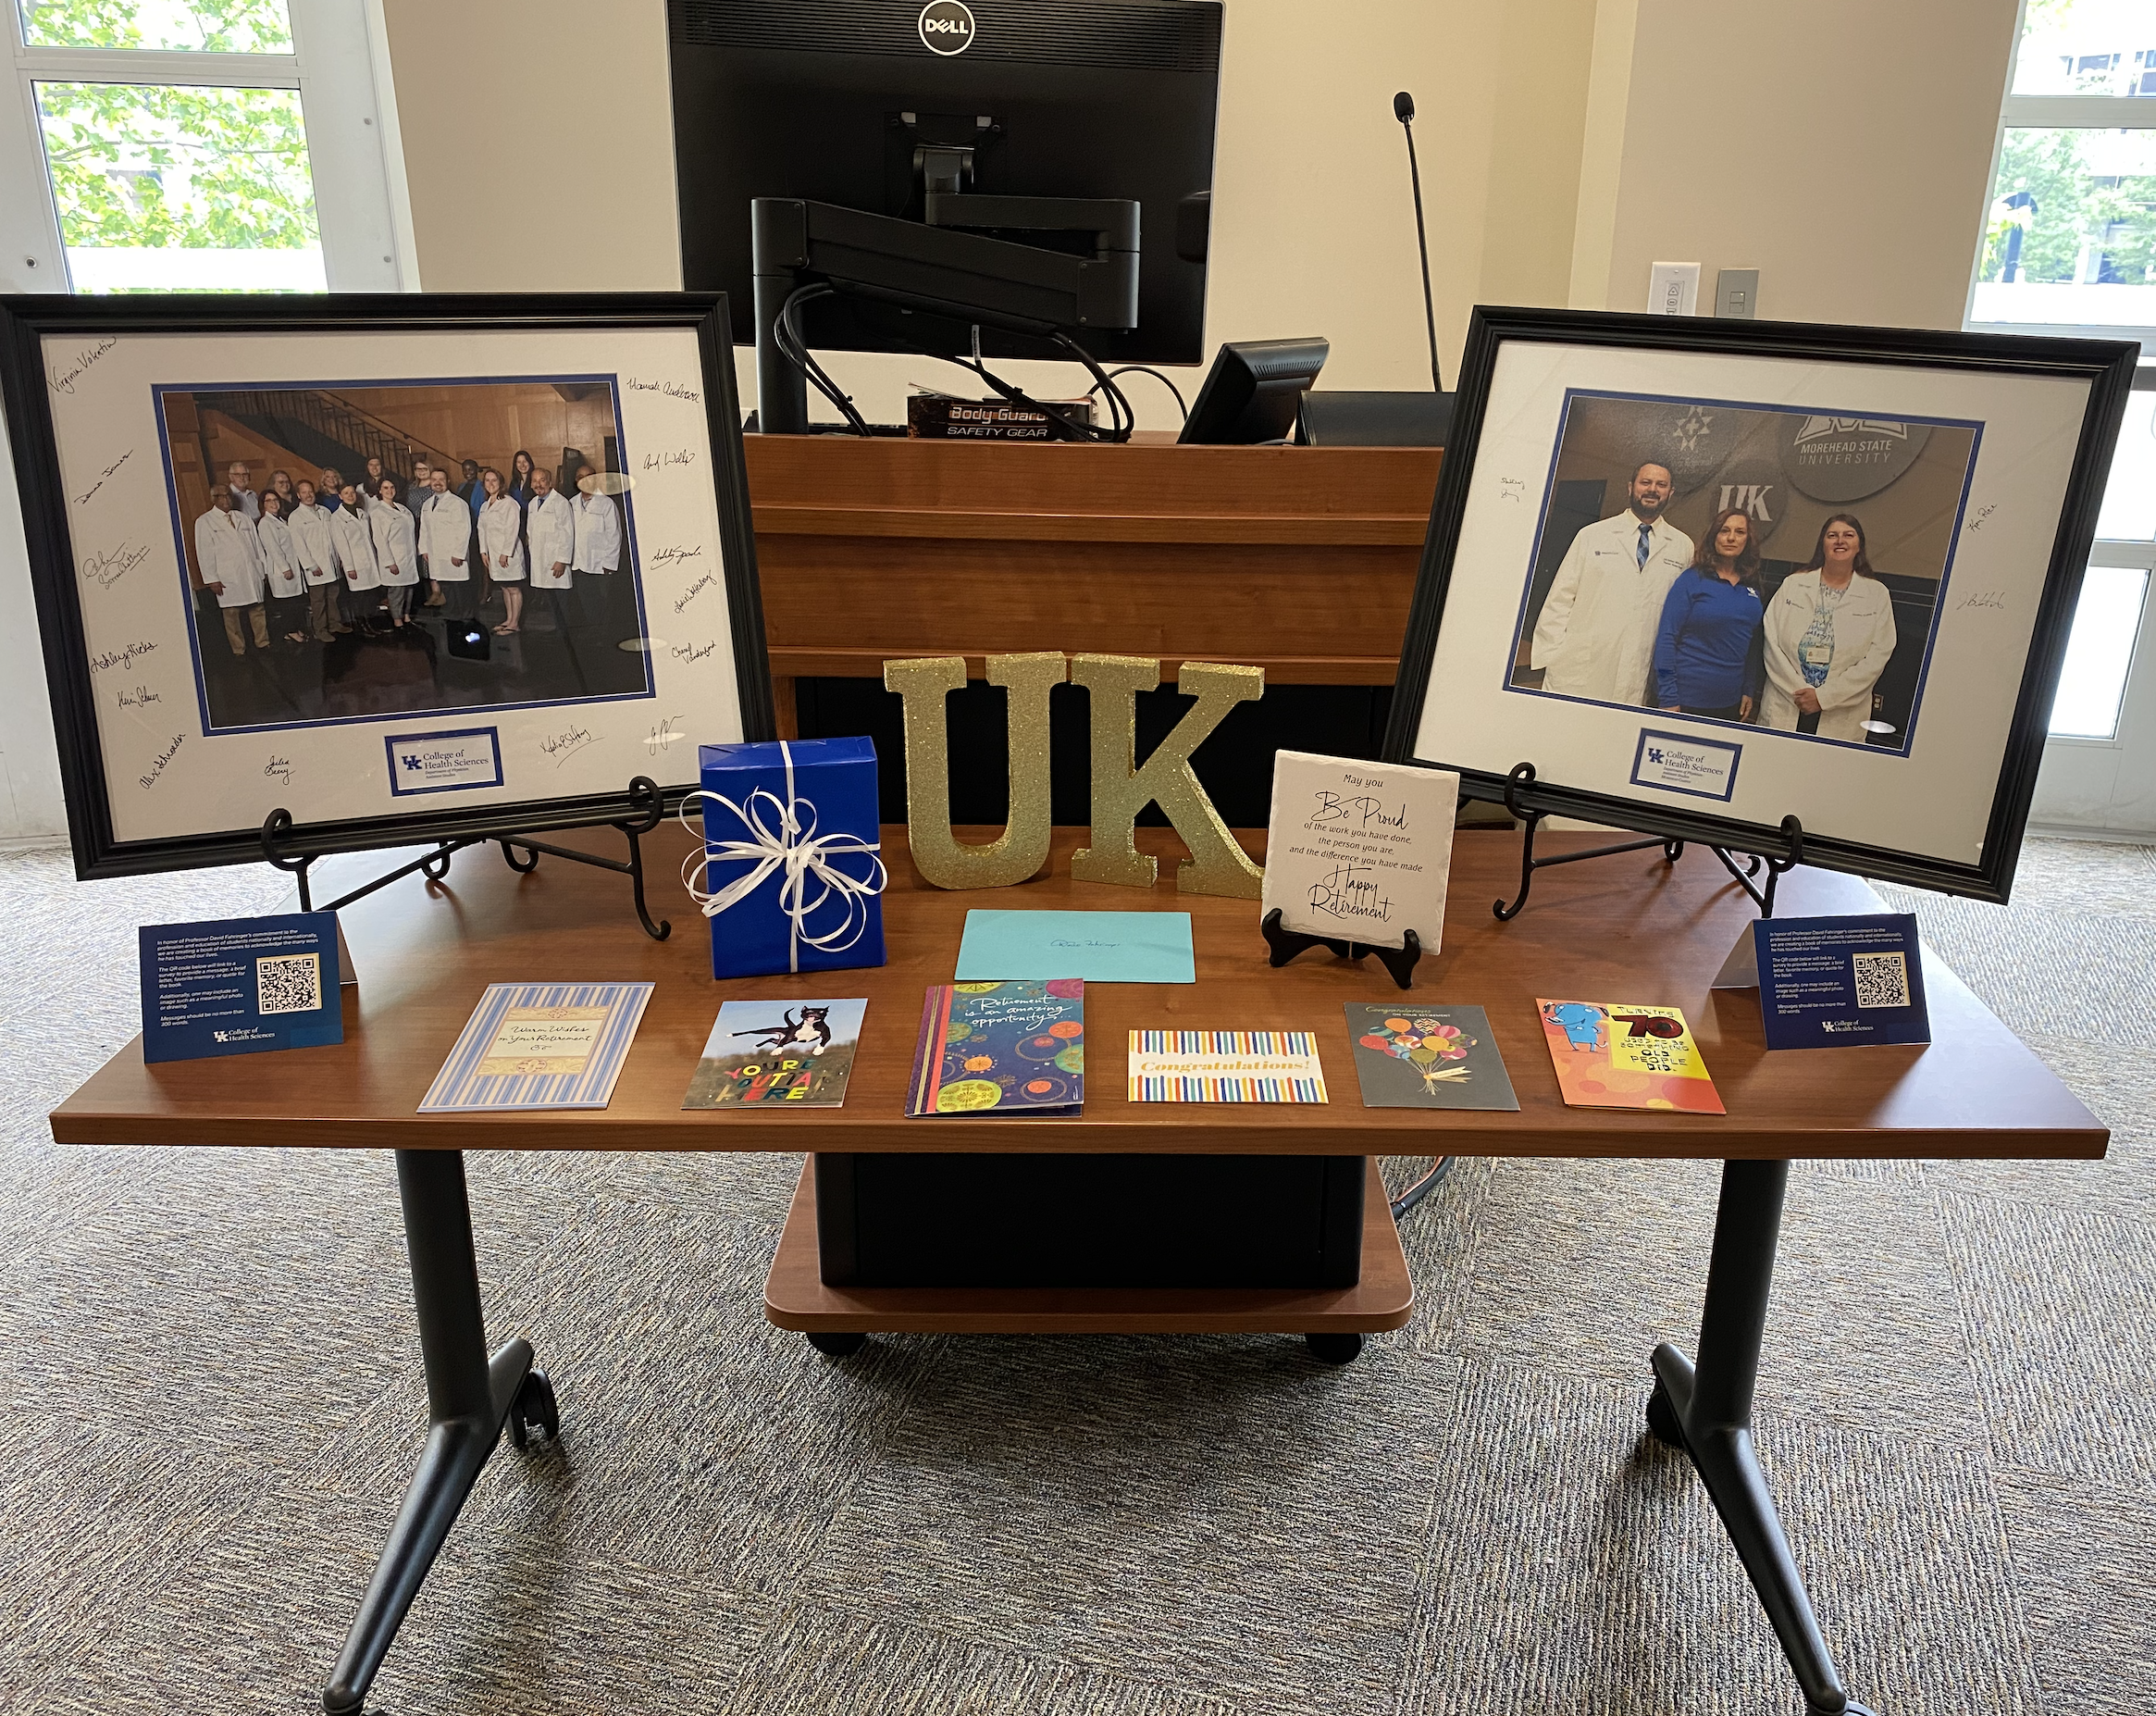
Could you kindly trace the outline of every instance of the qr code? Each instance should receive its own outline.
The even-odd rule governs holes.
[[[1911,1005],[1905,954],[1899,951],[1859,952],[1852,955],[1858,1008],[1904,1008]]]
[[[322,1005],[320,953],[311,953],[260,957],[257,961],[257,1011],[265,1015],[319,1011]]]

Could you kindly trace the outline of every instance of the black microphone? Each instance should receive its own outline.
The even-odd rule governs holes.
[[[1418,165],[1412,131],[1415,106],[1412,94],[1403,90],[1394,96],[1393,107],[1395,118],[1401,123],[1406,136],[1410,165],[1411,183],[1415,204],[1433,392],[1443,393],[1434,322],[1434,312],[1428,257],[1426,230]]]

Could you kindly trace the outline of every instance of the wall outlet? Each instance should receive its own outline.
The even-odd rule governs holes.
[[[1725,269],[1718,271],[1714,316],[1722,318],[1752,319],[1755,317],[1759,273],[1757,269]]]
[[[1647,308],[1650,313],[1673,316],[1695,315],[1701,274],[1700,263],[1655,262],[1653,266]]]

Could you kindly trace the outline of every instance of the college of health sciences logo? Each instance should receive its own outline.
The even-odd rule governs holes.
[[[920,15],[917,24],[919,36],[924,45],[939,56],[949,56],[964,52],[973,43],[974,31],[974,19],[970,8],[960,0],[931,0]]]
[[[1830,504],[1850,502],[1876,494],[1892,484],[1915,463],[1932,434],[1932,425],[1867,417],[1791,413],[1783,417],[1778,429],[1778,449],[1782,471],[1791,486],[1811,498]]]

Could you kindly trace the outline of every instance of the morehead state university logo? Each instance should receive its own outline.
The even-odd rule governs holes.
[[[1778,458],[1786,479],[1799,491],[1824,504],[1848,503],[1873,495],[1889,487],[1914,464],[1932,434],[1931,425],[1853,415],[1790,413],[1783,414],[1777,427]]]
[[[938,56],[950,56],[963,52],[972,45],[974,31],[974,18],[969,7],[959,0],[931,0],[920,14],[916,29],[923,44]]]

